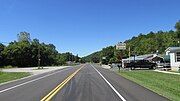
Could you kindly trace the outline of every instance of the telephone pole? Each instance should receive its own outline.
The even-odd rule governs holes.
[[[130,61],[131,53],[131,49],[129,45],[129,63]]]
[[[41,59],[40,50],[40,46],[38,49],[38,69],[40,69]]]

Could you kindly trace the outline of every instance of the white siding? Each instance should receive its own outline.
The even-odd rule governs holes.
[[[169,55],[170,51],[166,51],[166,55]]]
[[[172,70],[178,70],[179,65],[180,67],[180,62],[176,62],[176,53],[170,53],[170,62]]]

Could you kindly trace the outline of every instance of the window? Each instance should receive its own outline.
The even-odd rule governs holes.
[[[176,55],[176,62],[180,62],[180,52],[177,52]]]

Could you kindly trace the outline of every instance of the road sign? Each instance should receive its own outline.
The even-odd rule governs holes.
[[[102,59],[106,59],[106,57],[102,57]]]
[[[126,43],[119,42],[116,46],[116,49],[119,50],[126,50]]]

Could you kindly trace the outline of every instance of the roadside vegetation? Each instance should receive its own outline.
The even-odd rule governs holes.
[[[127,47],[125,51],[116,50],[115,46],[111,46],[104,48],[101,50],[97,52],[91,54],[83,58],[85,60],[89,62],[93,62],[97,63],[101,62],[104,64],[120,62],[121,59],[123,58],[127,58],[129,53],[129,46],[131,49],[131,55],[135,55],[133,54],[139,55],[143,55],[145,54],[156,53],[158,49],[158,53],[160,54],[163,54],[165,50],[169,47],[172,47],[179,46],[178,40],[179,42],[180,40],[180,21],[178,21],[175,25],[175,27],[176,31],[172,30],[168,31],[160,31],[162,30],[155,32],[152,31],[148,33],[141,33],[137,36],[135,36],[128,40],[124,41],[125,44],[126,42],[126,47]],[[103,57],[106,57],[106,59],[103,59]]]
[[[136,70],[134,71],[120,71],[120,73],[117,73],[120,75],[141,85],[161,95],[166,97],[171,100],[175,101],[179,101],[180,97],[180,75],[176,75],[170,74],[160,73],[152,71],[148,71],[142,70],[144,71]]]
[[[74,62],[82,62],[78,60],[80,60],[80,58],[77,54],[76,56],[71,53],[67,52],[68,53],[59,53],[56,49],[56,47],[52,44],[46,44],[42,42],[42,43],[37,39],[30,39],[30,34],[26,32],[20,32],[20,34],[18,34],[18,40],[16,41],[11,42],[7,45],[0,43],[0,68],[13,67],[34,67],[38,66],[38,63],[41,66],[52,66],[57,65],[55,66],[62,65],[66,65],[67,60],[68,61]]]
[[[6,72],[1,72],[0,70],[0,84],[8,81],[19,79],[25,77],[30,76],[30,73],[20,72],[12,72],[14,73]]]

